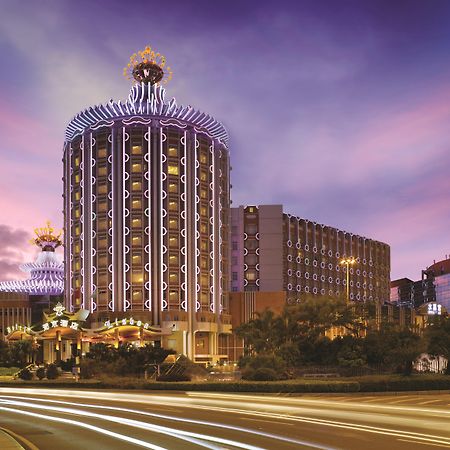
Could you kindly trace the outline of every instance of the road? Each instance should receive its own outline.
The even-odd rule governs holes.
[[[31,449],[50,450],[56,449],[69,450],[78,449],[101,450],[147,448],[157,450],[223,449],[274,450],[297,449],[381,449],[385,450],[450,448],[450,394],[409,395],[357,395],[283,396],[195,392],[173,393],[39,389],[15,388],[0,388],[0,426],[22,436],[32,443]]]

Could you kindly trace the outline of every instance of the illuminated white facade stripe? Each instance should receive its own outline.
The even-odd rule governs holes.
[[[94,281],[94,275],[96,271],[96,268],[94,264],[94,260],[95,248],[94,244],[95,232],[95,219],[94,214],[93,207],[95,200],[95,196],[93,192],[96,181],[93,175],[93,168],[95,165],[95,161],[93,157],[93,148],[95,144],[95,140],[91,132],[90,137],[89,155],[88,164],[89,168],[90,191],[90,199],[88,208],[89,212],[90,234],[89,232],[90,242],[89,254],[90,264],[90,295],[91,299],[90,304],[90,311],[95,311],[97,306],[94,299],[97,293],[96,288]]]
[[[127,281],[126,258],[126,237],[125,232],[127,220],[127,217],[129,217],[129,213],[126,207],[126,173],[127,175],[126,166],[126,138],[127,134],[124,126],[122,129],[122,171],[123,175],[122,180],[122,209],[123,213],[122,226],[122,257],[123,297],[123,303],[122,307],[125,312],[127,309],[128,303]]]
[[[148,241],[148,248],[146,252],[147,257],[148,261],[148,267],[147,271],[148,277],[147,286],[144,291],[148,291],[148,297],[144,304],[144,305],[150,312],[152,309],[152,286],[151,282],[152,278],[152,212],[151,189],[153,181],[151,174],[151,167],[153,160],[151,152],[152,150],[151,142],[152,136],[151,128],[149,125],[147,133],[144,137],[147,141],[147,194],[147,207],[149,212],[147,217],[148,223],[148,233],[147,237]]]
[[[83,134],[82,140],[80,146],[80,185],[81,195],[80,202],[81,210],[80,219],[81,223],[80,242],[80,255],[81,263],[80,272],[82,281],[81,286],[81,308],[85,309],[86,305],[85,298],[87,290],[87,285],[89,281],[89,277],[85,277],[85,256],[86,251],[84,238],[86,229],[85,228],[85,209],[84,205],[85,195],[85,176],[84,172],[85,158],[85,137]]]

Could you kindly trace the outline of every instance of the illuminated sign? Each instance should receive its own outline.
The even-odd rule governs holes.
[[[123,319],[115,319],[115,321],[112,321],[108,320],[104,322],[104,326],[109,329],[116,327],[129,325],[132,326],[143,327],[144,329],[148,329],[150,328],[150,324],[145,322],[145,323],[140,320],[136,320],[132,318],[125,318]]]
[[[59,301],[53,309],[58,317],[63,315],[64,310],[65,312],[65,308]]]
[[[442,305],[435,303],[428,303],[427,306],[427,314],[430,315],[441,315],[442,313]]]
[[[9,334],[14,331],[21,331],[29,333],[31,330],[31,328],[29,327],[16,324],[13,326],[11,326],[6,328],[7,334]]]
[[[79,329],[79,323],[77,322],[70,321],[66,319],[61,319],[59,320],[53,320],[49,322],[45,323],[42,324],[42,331],[47,331],[51,329],[52,328],[62,327],[63,328],[69,328],[73,330],[78,331]]]

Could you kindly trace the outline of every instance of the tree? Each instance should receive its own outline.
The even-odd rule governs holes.
[[[434,357],[442,356],[450,360],[450,317],[435,316],[430,322],[425,331],[425,337],[427,345],[427,352]],[[448,362],[447,366],[446,373],[450,375],[450,365]]]

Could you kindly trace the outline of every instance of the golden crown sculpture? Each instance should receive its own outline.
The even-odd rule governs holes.
[[[144,50],[133,54],[130,58],[130,61],[124,69],[122,74],[128,79],[133,79],[138,83],[144,83],[157,84],[161,82],[165,84],[172,78],[172,71],[170,67],[166,67],[166,60],[164,56],[159,53],[157,53],[148,45]]]
[[[45,227],[35,228],[34,231],[36,238],[31,239],[29,242],[43,249],[48,249],[50,246],[53,250],[63,244],[62,239],[63,230],[59,230],[58,234],[54,234],[55,230],[51,225],[50,221],[47,221]]]

